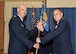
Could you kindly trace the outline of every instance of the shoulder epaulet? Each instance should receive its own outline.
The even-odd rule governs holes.
[[[12,16],[12,18],[16,18],[18,16],[14,15],[16,16]]]
[[[13,17],[17,17],[15,14]]]

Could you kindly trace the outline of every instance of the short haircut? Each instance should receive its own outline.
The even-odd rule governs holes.
[[[53,12],[56,10],[59,10],[61,12],[63,11],[59,8],[55,8]]]

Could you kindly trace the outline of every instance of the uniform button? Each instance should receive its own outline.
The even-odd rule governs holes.
[[[55,43],[54,44],[55,46]]]
[[[48,53],[51,54],[53,53]]]

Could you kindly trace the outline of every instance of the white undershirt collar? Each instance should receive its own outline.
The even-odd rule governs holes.
[[[23,18],[18,14],[17,14],[20,18],[23,23]]]

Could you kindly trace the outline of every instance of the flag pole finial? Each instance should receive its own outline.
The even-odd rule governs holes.
[[[45,3],[45,1],[42,1],[42,3]]]

